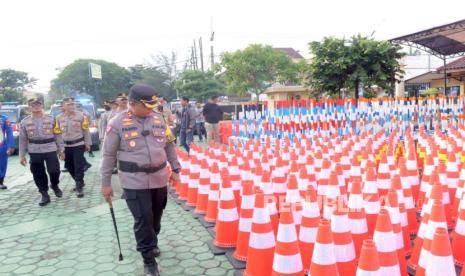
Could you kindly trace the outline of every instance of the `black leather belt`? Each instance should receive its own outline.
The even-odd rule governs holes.
[[[84,141],[84,137],[81,137],[81,138],[74,140],[69,141],[65,141],[63,142],[67,145],[72,145],[78,143],[82,141]]]
[[[134,173],[140,172],[149,173],[155,173],[161,170],[167,166],[167,162],[166,161],[160,165],[155,167],[141,167],[135,163],[126,161],[121,161],[121,160],[117,163],[119,163],[119,170],[123,172]]]
[[[55,142],[55,138],[48,138],[50,139],[39,140],[35,140],[31,139],[30,138],[29,143],[34,144],[46,144],[50,143]]]

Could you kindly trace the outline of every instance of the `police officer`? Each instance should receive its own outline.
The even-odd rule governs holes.
[[[120,93],[117,95],[116,102],[118,103],[118,107],[116,112],[118,113],[120,112],[124,112],[128,110],[128,98],[126,93]]]
[[[20,162],[23,166],[27,166],[26,153],[28,151],[30,158],[30,169],[33,175],[33,179],[41,194],[41,199],[38,206],[44,206],[51,202],[48,192],[48,180],[45,167],[46,163],[48,173],[50,177],[51,187],[57,197],[62,197],[62,192],[58,186],[60,173],[60,165],[57,155],[57,151],[61,160],[64,160],[64,145],[61,134],[55,130],[55,122],[53,116],[44,114],[43,109],[43,104],[41,100],[37,98],[33,98],[27,101],[32,115],[22,119],[19,136],[19,152]]]
[[[89,129],[89,122],[86,116],[81,112],[77,112],[73,97],[63,98],[65,112],[56,117],[56,122],[55,133],[62,134],[65,146],[65,166],[75,181],[76,185],[75,189],[77,197],[80,198],[84,197],[83,188],[85,186],[84,179],[84,169],[86,161],[84,157],[84,152],[90,150],[91,140]]]
[[[110,101],[104,101],[103,106],[103,108],[106,110],[100,115],[99,126],[99,135],[100,143],[103,144],[104,134],[106,127],[108,123],[108,117],[111,111]]]
[[[7,166],[8,156],[14,153],[15,146],[16,147],[10,122],[7,116],[3,115],[0,115],[0,189],[7,189],[7,187],[4,183],[4,179],[6,174]],[[1,109],[1,102],[0,107]]]
[[[153,111],[157,104],[157,98],[154,89],[147,85],[139,84],[132,87],[129,94],[129,110],[118,114],[110,122],[107,128],[103,149],[102,172],[102,193],[108,202],[112,194],[111,181],[111,175],[114,164],[118,163],[120,182],[124,190],[123,195],[135,221],[134,228],[138,251],[141,252],[144,262],[144,268],[146,275],[159,275],[155,257],[160,254],[157,236],[160,231],[160,224],[162,213],[167,201],[167,185],[168,179],[166,166],[168,161],[172,169],[170,182],[178,182],[180,166],[177,158],[173,135],[165,122],[161,113]]]

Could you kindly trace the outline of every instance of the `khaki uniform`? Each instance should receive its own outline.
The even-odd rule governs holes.
[[[161,113],[153,112],[151,116],[144,118],[134,117],[130,111],[119,113],[110,121],[105,134],[105,141],[103,146],[102,177],[102,185],[107,186],[111,185],[112,170],[118,161],[120,183],[124,189],[150,189],[166,187],[168,178],[166,167],[168,161],[173,169],[179,169],[180,165],[177,158],[174,141],[175,139],[170,130],[167,126]]]
[[[84,113],[76,111],[73,115],[70,116],[63,114],[58,115],[56,119],[55,131],[58,133],[61,133],[66,147],[73,147],[82,145],[86,145],[90,146],[92,144],[91,137],[89,130],[89,121],[88,117],[84,115]]]
[[[28,116],[21,121],[21,126],[19,136],[19,157],[25,157],[26,153],[46,153],[51,152],[64,151],[64,143],[60,132],[55,132],[56,123],[51,115],[43,115],[42,117],[36,118]]]
[[[57,123],[51,115],[45,115],[35,118],[31,116],[24,118],[21,122],[19,137],[19,155],[21,158],[25,157],[27,151],[30,157],[30,169],[33,175],[34,181],[40,193],[47,193],[48,189],[48,178],[46,172],[48,172],[52,190],[59,190],[58,188],[60,172],[60,167],[57,155],[57,151],[62,152],[64,151],[64,144],[61,133],[57,127]]]

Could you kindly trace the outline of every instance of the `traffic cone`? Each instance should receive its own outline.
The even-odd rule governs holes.
[[[295,174],[290,174],[288,178],[288,189],[287,187],[285,202],[283,206],[284,209],[289,208],[293,211],[292,212],[297,233],[299,232],[300,224],[301,224],[302,210],[301,197],[298,188],[297,178]],[[283,210],[280,210],[280,214],[281,212]]]
[[[178,198],[183,201],[187,200],[187,190],[190,174],[190,163],[188,159],[187,158],[187,154],[183,152],[180,156],[181,164],[182,168],[180,174],[180,182],[176,187],[177,193],[179,197]]]
[[[400,212],[398,204],[397,193],[394,189],[390,189],[387,195],[387,200],[384,208],[388,211],[391,222],[392,227],[395,237],[396,244],[396,248],[400,270],[402,275],[407,275],[407,268],[405,256],[406,256],[404,246],[404,237],[401,225],[401,219]],[[400,181],[399,175],[396,175],[393,181]],[[407,240],[410,242],[410,239]]]
[[[424,238],[422,247],[415,276],[425,275],[425,270],[427,265],[430,260],[431,250],[431,245],[435,232],[437,228],[442,227],[447,228],[447,224],[446,219],[444,208],[440,200],[434,200],[432,205],[430,218],[429,218],[427,230]]]
[[[355,275],[356,270],[357,266],[355,249],[351,234],[351,230],[347,214],[347,211],[344,211],[345,207],[340,208],[335,208],[332,214],[331,219],[331,227],[334,239],[335,255],[336,260],[339,274],[344,275]]]
[[[312,257],[312,261],[310,266],[309,275],[314,275],[337,276],[338,274],[338,270],[336,262],[335,251],[333,239],[329,220],[321,219],[319,224],[316,241]]]
[[[364,206],[367,222],[368,229],[368,233],[369,237],[372,237],[376,224],[377,217],[380,210],[379,196],[377,187],[376,176],[374,168],[370,167],[367,170],[366,176],[365,183],[362,190]]]
[[[421,180],[421,184],[417,202],[417,210],[421,210],[425,201],[426,193],[430,184],[430,178],[433,173],[435,169],[434,159],[432,155],[428,155],[426,161],[423,172]]]
[[[459,175],[460,173],[458,164],[456,158],[455,152],[449,152],[448,156],[448,160],[446,169],[447,175],[447,184],[449,192],[449,196],[452,200],[455,196],[456,191],[458,186],[459,179]]]
[[[457,216],[460,211],[459,208],[460,203],[464,193],[463,193],[465,185],[465,166],[462,166],[462,167],[460,171],[459,181],[455,196],[451,210],[451,214],[453,221],[457,221]]]
[[[232,158],[231,162],[229,162],[228,166],[229,176],[231,183],[235,200],[236,202],[236,206],[240,206],[240,191],[242,183],[241,181],[241,177],[240,168],[244,165],[239,165],[239,160],[238,155],[237,155]]]
[[[382,209],[379,214],[377,220],[376,228],[373,237],[373,239],[377,246],[379,254],[380,265],[380,269],[381,275],[401,275],[398,259],[397,251],[396,246],[396,238],[394,233],[392,227],[388,211],[386,209]]]
[[[214,163],[211,169],[211,175],[209,191],[208,196],[207,208],[205,218],[204,216],[205,221],[212,223],[215,223],[217,218],[218,210],[219,191],[220,181],[220,176],[219,169],[217,163]],[[224,174],[223,177],[227,177]]]
[[[236,249],[233,255],[234,258],[241,261],[247,261],[247,254],[249,246],[249,241],[252,222],[253,213],[254,207],[254,202],[255,196],[252,182],[246,180],[243,185],[241,206],[238,232]]]
[[[210,183],[210,174],[208,164],[205,158],[201,162],[200,176],[196,203],[196,208],[194,212],[198,214],[205,214],[207,210],[208,198]]]
[[[331,171],[329,182],[327,186],[326,192],[326,196],[324,198],[324,203],[323,216],[324,218],[329,220],[333,211],[333,209],[338,207],[337,204],[342,200],[338,183],[338,177],[335,171],[333,171],[332,173]]]
[[[319,174],[317,190],[317,195],[320,196],[325,197],[327,194],[331,171],[331,164],[329,160],[325,159],[322,162],[322,166]]]
[[[374,240],[368,239],[363,241],[363,244],[361,249],[360,256],[356,273],[357,276],[370,276],[381,275],[379,255]]]
[[[280,214],[280,218],[277,238],[273,262],[273,270],[271,275],[279,276],[290,275],[303,275],[303,268],[301,256],[297,238],[297,234],[291,210],[283,210]]]
[[[409,176],[407,168],[405,164],[401,164],[400,169],[400,177],[402,192],[403,199],[405,207],[407,213],[408,225],[410,235],[414,235],[417,233],[419,225],[417,221],[416,214],[415,204],[414,199],[412,192],[411,185],[411,176]]]
[[[200,167],[199,162],[196,157],[197,156],[192,156],[191,162],[191,166],[187,192],[187,200],[186,205],[191,207],[195,207],[197,202],[198,187],[200,178]]]
[[[352,189],[349,196],[348,205],[349,210],[348,217],[350,223],[352,238],[354,242],[355,250],[358,259],[363,241],[368,238],[368,228],[367,223],[366,216],[363,205],[363,197],[361,193],[361,186],[360,182],[354,182],[352,185]]]
[[[276,235],[277,234],[278,222],[279,218],[278,217],[278,210],[277,199],[274,194],[273,189],[273,183],[268,181],[269,176],[269,172],[265,172],[263,177],[267,179],[264,183],[263,181],[263,188],[264,186],[263,192],[265,196],[265,203],[268,209],[272,227],[275,234]]]
[[[216,234],[214,242],[214,245],[220,247],[235,247],[237,242],[238,228],[239,218],[232,188],[229,178],[223,178],[223,180],[220,191],[220,200],[218,208],[218,214],[215,227],[216,229]]]
[[[435,232],[433,240],[431,246],[431,255],[430,253],[426,269],[425,274],[430,276],[456,275],[451,249],[448,233],[446,228],[437,228]]]
[[[249,247],[247,255],[247,261],[246,268],[243,275],[250,276],[270,275],[272,272],[272,268],[275,245],[275,236],[272,228],[267,206],[265,204],[265,195],[261,192],[257,192],[255,195],[255,202],[253,215],[251,232],[249,242]]]
[[[462,267],[465,262],[465,249],[464,251],[465,245],[465,201],[463,198],[460,204],[460,208],[459,213],[456,224],[454,230],[452,234],[452,250],[455,262],[457,265]]]
[[[311,185],[307,190],[304,198],[302,203],[303,207],[301,225],[299,233],[299,245],[302,257],[304,272],[308,273],[316,239],[317,229],[318,231],[318,225],[320,218],[320,213],[315,189]]]
[[[377,186],[380,197],[388,195],[387,194],[387,193],[391,186],[391,170],[390,170],[387,158],[387,154],[383,152],[378,168],[377,177],[376,182],[377,180]]]

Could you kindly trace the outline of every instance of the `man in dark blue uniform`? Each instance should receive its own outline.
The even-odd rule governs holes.
[[[6,174],[8,157],[10,155],[14,152],[14,148],[16,147],[11,127],[9,119],[5,115],[0,115],[0,126],[1,130],[0,137],[0,189],[7,189],[7,186],[4,185],[4,179]],[[1,103],[0,106],[1,109]]]

